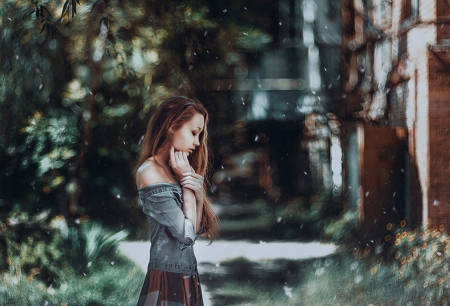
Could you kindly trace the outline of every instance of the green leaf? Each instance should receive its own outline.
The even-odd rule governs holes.
[[[72,0],[72,19],[76,13],[76,0]]]
[[[100,248],[100,249],[105,248],[109,249],[108,250],[112,247],[116,246],[119,242],[123,240],[129,235],[129,231],[127,230],[122,230],[118,232],[109,237],[101,243]]]
[[[69,0],[65,0],[67,1],[64,3],[63,9],[61,15],[61,19],[62,19],[64,15],[66,10],[68,11],[68,8]]]

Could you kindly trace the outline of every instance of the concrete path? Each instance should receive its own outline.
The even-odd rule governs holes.
[[[264,242],[256,243],[243,240],[235,241],[217,241],[208,246],[206,240],[198,240],[195,245],[195,253],[199,264],[204,263],[217,263],[241,257],[244,257],[252,261],[259,261],[279,259],[288,259],[299,260],[303,259],[324,257],[335,252],[336,248],[335,244],[329,244],[317,242],[300,243],[294,242]],[[149,254],[150,242],[122,242],[119,247],[119,250],[142,267],[146,271],[149,258]]]
[[[299,260],[303,259],[324,257],[335,252],[337,247],[333,244],[328,244],[316,242],[301,243],[293,242],[265,242],[261,241],[257,243],[243,240],[235,241],[220,240],[215,242],[208,246],[206,240],[198,240],[195,245],[195,251],[198,262],[198,268],[200,275],[202,272],[202,263],[209,263],[218,264],[218,263],[242,257],[252,261],[265,261],[279,259],[284,259]],[[122,242],[119,246],[119,250],[142,267],[143,271],[146,271],[149,258],[149,254],[150,242]],[[211,306],[210,295],[205,285],[202,283],[202,288],[205,306]]]

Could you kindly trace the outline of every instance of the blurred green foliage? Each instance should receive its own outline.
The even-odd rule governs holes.
[[[100,224],[92,222],[82,218],[78,227],[68,227],[64,217],[60,214],[47,223],[44,219],[29,218],[25,212],[15,212],[1,225],[0,238],[1,279],[0,300],[7,301],[17,305],[42,305],[46,302],[52,305],[58,305],[62,303],[81,305],[117,305],[117,300],[123,300],[125,306],[135,304],[143,278],[143,273],[139,267],[123,257],[117,250],[118,243],[128,235],[127,231],[123,230],[113,234],[105,231]]]
[[[307,197],[294,197],[287,200],[273,203],[266,199],[261,197],[245,202],[234,196],[221,196],[219,205],[225,209],[219,209],[221,233],[221,237],[225,238],[261,240],[300,240],[305,241],[313,239],[321,239],[340,243],[349,242],[354,242],[356,238],[355,232],[358,222],[357,212],[349,211],[337,216],[333,214],[327,209],[331,197],[330,193],[323,191]]]
[[[199,83],[208,78],[225,77],[233,71],[233,66],[244,59],[246,52],[255,52],[265,47],[272,39],[264,28],[264,17],[248,10],[241,1],[218,3],[211,1],[95,1],[56,0],[44,2],[5,0],[0,7],[0,127],[0,218],[5,219],[14,206],[32,215],[50,207],[52,216],[61,213],[67,217],[70,225],[79,215],[88,214],[91,218],[102,219],[105,225],[119,229],[136,225],[136,220],[144,220],[135,201],[136,193],[132,171],[146,124],[155,106],[166,97],[173,95],[197,96]],[[141,233],[137,230],[132,234],[138,237]]]
[[[337,217],[330,220],[329,219],[329,223],[324,226],[322,238],[329,241],[341,243],[352,242],[357,238],[356,232],[358,228],[358,221],[359,219],[358,212],[354,210],[347,210]]]
[[[61,270],[70,270],[76,274],[87,274],[91,270],[95,270],[98,262],[113,259],[117,250],[117,244],[129,235],[129,230],[122,230],[113,234],[106,231],[99,223],[88,221],[87,216],[82,216],[77,227],[69,227],[63,215],[58,215],[48,222],[43,219],[29,218],[27,214],[22,212],[15,212],[6,221],[1,223],[0,240],[0,255],[2,259],[0,268],[13,274],[22,273],[29,273],[34,269],[39,269],[42,279],[52,283],[61,276]]]
[[[449,268],[450,270],[450,238],[441,225],[440,229],[436,228],[427,230],[411,230],[402,228],[396,231],[394,236],[390,237],[393,241],[391,253],[395,259],[396,264],[394,268],[394,272],[402,282],[407,290],[412,290],[419,287],[423,292],[415,293],[415,297],[419,300],[427,300],[433,305],[444,305],[450,303],[450,293],[447,291],[450,284]]]
[[[220,262],[206,268],[202,278],[210,280],[208,288],[213,303],[224,305],[346,305],[448,305],[450,298],[449,291],[450,279],[449,275],[450,239],[443,229],[421,230],[410,230],[403,223],[396,228],[390,223],[389,234],[380,241],[359,247],[341,247],[336,253],[326,257],[297,260],[288,260],[282,259],[274,260],[252,261],[242,258]]]

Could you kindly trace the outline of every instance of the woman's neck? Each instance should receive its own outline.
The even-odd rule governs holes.
[[[161,152],[160,154],[153,156],[153,158],[158,165],[167,170],[170,170],[169,160],[170,156],[169,151],[165,152]]]

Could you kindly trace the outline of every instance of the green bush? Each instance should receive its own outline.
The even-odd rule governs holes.
[[[52,263],[57,262],[62,255],[63,248],[60,247],[60,235],[59,231],[53,228],[39,217],[29,218],[27,213],[18,211],[13,211],[7,219],[5,224],[0,221],[1,228],[0,233],[0,270],[15,275],[32,271],[36,274],[40,274],[44,279],[53,279],[56,275],[51,276],[53,268]],[[44,219],[49,215],[45,212],[40,216]]]
[[[412,230],[404,228],[405,225],[403,221],[398,230],[392,230],[392,234],[385,237],[385,241],[392,243],[387,252],[383,253],[381,244],[374,248],[368,246],[363,249],[355,248],[352,254],[338,254],[334,258],[316,259],[304,278],[308,280],[293,290],[292,306],[303,302],[309,305],[370,305],[448,305],[450,301],[450,293],[448,289],[450,284],[449,267],[450,251],[450,239],[443,229],[423,230]]]
[[[450,264],[450,238],[445,232],[442,226],[440,229],[426,230],[413,230],[401,229],[396,232],[393,245],[390,253],[395,259],[394,272],[403,283],[406,289],[419,300],[425,299],[433,305],[441,305],[450,302],[450,292],[448,289],[450,285],[450,276],[449,272]]]
[[[23,274],[14,275],[9,273],[3,273],[0,278],[0,301],[5,301],[12,305],[103,305],[107,306],[128,305],[135,305],[141,288],[144,277],[143,273],[140,268],[130,261],[116,254],[115,261],[108,262],[102,261],[98,268],[85,276],[78,276],[68,272],[61,271],[60,276],[60,286],[48,285],[39,280]]]
[[[83,220],[78,227],[68,227],[64,217],[60,216],[55,217],[48,223],[29,219],[26,214],[17,214],[7,219],[7,223],[2,223],[0,234],[2,253],[1,251],[2,273],[0,279],[0,301],[5,301],[11,305],[117,305],[118,301],[123,305],[135,305],[144,277],[142,269],[119,253],[117,249],[118,243],[129,234],[124,230],[113,234],[106,231],[99,224]]]
[[[357,211],[349,210],[344,213],[344,214],[328,223],[323,230],[322,235],[324,239],[335,242],[346,242],[351,241],[358,227],[358,215]]]
[[[62,261],[63,264],[68,264],[80,273],[86,273],[90,267],[105,259],[113,258],[112,254],[116,252],[118,243],[128,236],[128,230],[123,230],[114,234],[106,233],[100,224],[91,222],[82,222],[79,228],[68,228],[64,220],[59,220],[61,232],[61,243],[63,248],[67,251]]]
[[[449,274],[450,254],[450,238],[442,229],[422,230],[411,230],[404,228],[394,229],[388,226],[392,233],[384,238],[384,242],[361,248],[356,247],[352,250],[341,251],[325,258],[310,259],[293,261],[283,260],[275,261],[253,262],[246,260],[225,261],[215,265],[211,272],[203,274],[203,278],[215,280],[213,284],[207,284],[213,301],[223,305],[259,305],[263,306],[282,305],[344,305],[348,306],[365,305],[404,305],[408,306],[421,305],[450,305],[450,278]]]

